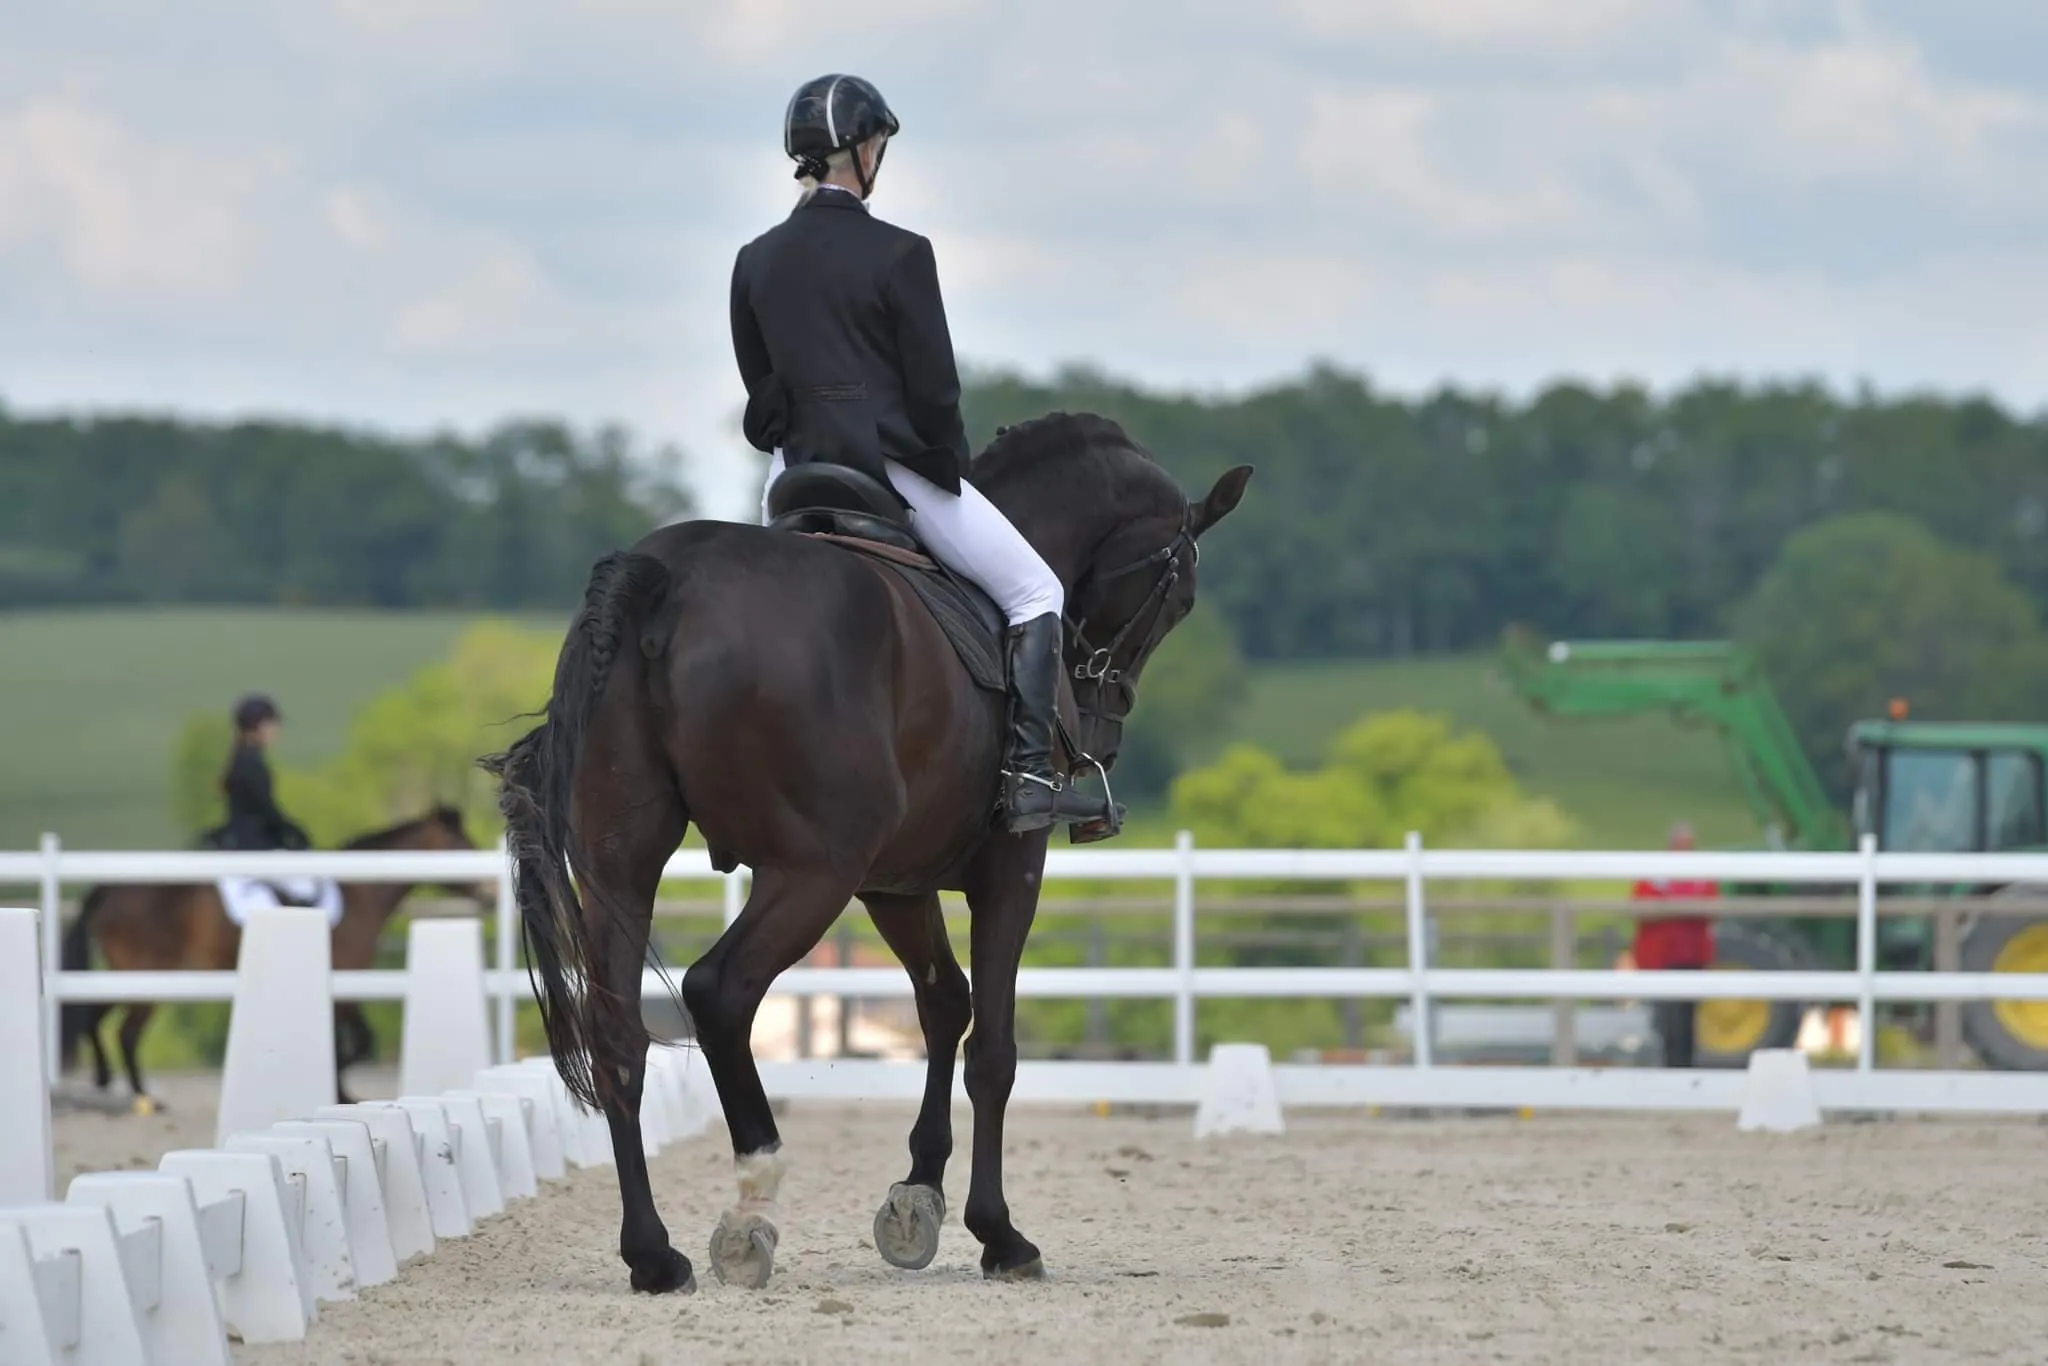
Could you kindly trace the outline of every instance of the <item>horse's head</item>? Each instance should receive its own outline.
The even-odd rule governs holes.
[[[1057,413],[1002,431],[976,464],[974,480],[1018,525],[1066,585],[1066,657],[1081,724],[1077,744],[1107,770],[1114,766],[1143,668],[1160,643],[1194,609],[1200,538],[1239,505],[1254,469],[1248,465],[1229,468],[1199,501],[1191,501],[1162,467],[1117,424],[1098,415]]]

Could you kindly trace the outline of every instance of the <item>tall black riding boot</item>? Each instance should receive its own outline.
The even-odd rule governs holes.
[[[1110,818],[1107,802],[1074,789],[1053,769],[1052,754],[1059,683],[1063,669],[1061,629],[1058,615],[1048,613],[1010,629],[1007,637],[1012,708],[1010,743],[1004,769],[1003,801],[1007,829],[1013,834],[1043,828],[1054,823],[1088,823]]]

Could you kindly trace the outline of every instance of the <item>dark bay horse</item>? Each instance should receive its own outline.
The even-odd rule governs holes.
[[[638,1011],[653,899],[663,867],[694,819],[720,871],[750,865],[753,889],[740,916],[683,977],[681,993],[724,1109],[736,1160],[739,1199],[712,1232],[710,1265],[720,1280],[760,1288],[772,1274],[783,1163],[777,1126],[750,1050],[751,1022],[772,981],[811,950],[856,897],[910,974],[928,1057],[927,1089],[909,1140],[910,1168],[876,1216],[877,1249],[895,1266],[922,1268],[936,1253],[952,1139],[950,1105],[955,1054],[968,1027],[964,1082],[973,1107],[972,1169],[963,1222],[982,1245],[983,1274],[1005,1279],[1043,1276],[1040,1251],[1013,1226],[1000,1181],[1004,1114],[1015,1076],[1014,984],[1037,902],[1048,831],[1010,836],[993,821],[1006,718],[1002,696],[976,687],[932,616],[898,575],[864,555],[790,531],[712,521],[667,525],[596,566],[564,645],[543,723],[485,766],[500,775],[522,922],[554,1063],[577,1100],[608,1118],[624,1207],[619,1249],[636,1291],[693,1290],[696,1278],[655,1210],[638,1124],[649,1038]],[[971,478],[1043,556],[1066,589],[1068,684],[1061,706],[1079,749],[1110,765],[1146,658],[1195,603],[1196,539],[1239,505],[1252,469],[1235,467],[1196,503],[1114,422],[1092,415],[1053,414],[1004,432],[975,462]],[[963,891],[971,911],[972,990],[948,943],[939,891]]]
[[[120,884],[91,887],[63,940],[61,964],[65,971],[84,971],[90,966],[90,946],[96,942],[110,970],[233,970],[237,961],[241,931],[227,916],[217,885],[208,884]],[[139,1110],[155,1109],[139,1071],[139,1041],[156,1004],[138,1001],[122,1005],[95,1003],[66,1004],[61,1010],[61,1057],[70,1061],[81,1038],[93,1049],[96,1087],[106,1090],[113,1074],[99,1030],[106,1016],[117,1008],[125,1011],[118,1033],[123,1065]],[[358,970],[372,967],[380,934],[413,884],[340,883],[344,910],[331,938],[334,970]],[[474,850],[459,811],[443,805],[421,817],[359,837],[341,847],[346,850]],[[359,1002],[336,1003],[336,1073],[373,1055],[376,1040]],[[495,894],[490,884],[466,884],[445,889],[491,906]],[[338,1099],[347,1103],[346,1088],[338,1082]]]

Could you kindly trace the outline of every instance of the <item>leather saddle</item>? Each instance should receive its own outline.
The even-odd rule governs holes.
[[[788,467],[768,491],[769,529],[812,536],[871,557],[901,575],[933,615],[978,687],[1005,693],[1004,618],[991,599],[980,589],[947,569],[930,554],[916,533],[912,511],[892,487],[854,468],[826,462],[810,461]]]

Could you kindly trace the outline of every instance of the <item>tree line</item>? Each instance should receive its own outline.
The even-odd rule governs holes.
[[[1507,625],[1523,622],[1559,636],[1704,638],[1728,633],[1737,609],[1795,533],[1842,514],[1884,511],[1918,522],[1938,538],[1982,552],[2038,606],[2048,601],[2048,418],[2021,419],[1984,398],[1838,396],[1817,385],[1698,383],[1661,399],[1638,387],[1556,384],[1523,403],[1450,387],[1416,400],[1387,395],[1359,376],[1319,367],[1301,380],[1221,403],[1144,395],[1078,371],[1043,386],[996,378],[973,387],[967,405],[979,431],[1053,407],[1097,408],[1120,419],[1192,488],[1240,462],[1259,466],[1252,493],[1220,534],[1229,550],[1203,562],[1203,593],[1223,606],[1248,657],[1401,656],[1492,646]]]
[[[217,424],[139,416],[28,418],[0,411],[0,608],[97,604],[264,604],[398,608],[434,606],[502,608],[557,607],[576,601],[594,558],[690,511],[673,451],[644,451],[620,428],[581,433],[548,421],[510,422],[475,440],[445,435],[413,440],[284,422]]]
[[[1663,398],[1637,388],[1555,384],[1525,403],[1451,388],[1415,400],[1384,393],[1360,376],[1318,367],[1298,380],[1219,402],[1143,392],[1076,370],[1041,385],[999,375],[972,381],[963,402],[978,443],[1001,425],[1061,407],[1116,416],[1191,488],[1244,461],[1260,467],[1254,493],[1219,537],[1228,547],[1203,564],[1205,596],[1223,609],[1247,658],[1401,656],[1490,646],[1511,622],[1581,637],[1720,635],[1793,534],[1842,513],[1891,512],[1983,554],[2037,606],[2048,601],[2048,419],[2025,420],[1982,398],[1838,396],[1816,385],[1697,384]],[[673,452],[645,452],[616,428],[583,435],[551,422],[510,423],[480,439],[404,439],[286,423],[212,424],[146,417],[32,419],[0,413],[0,602],[278,602],[323,605],[530,607],[572,601],[594,557],[688,511]]]

